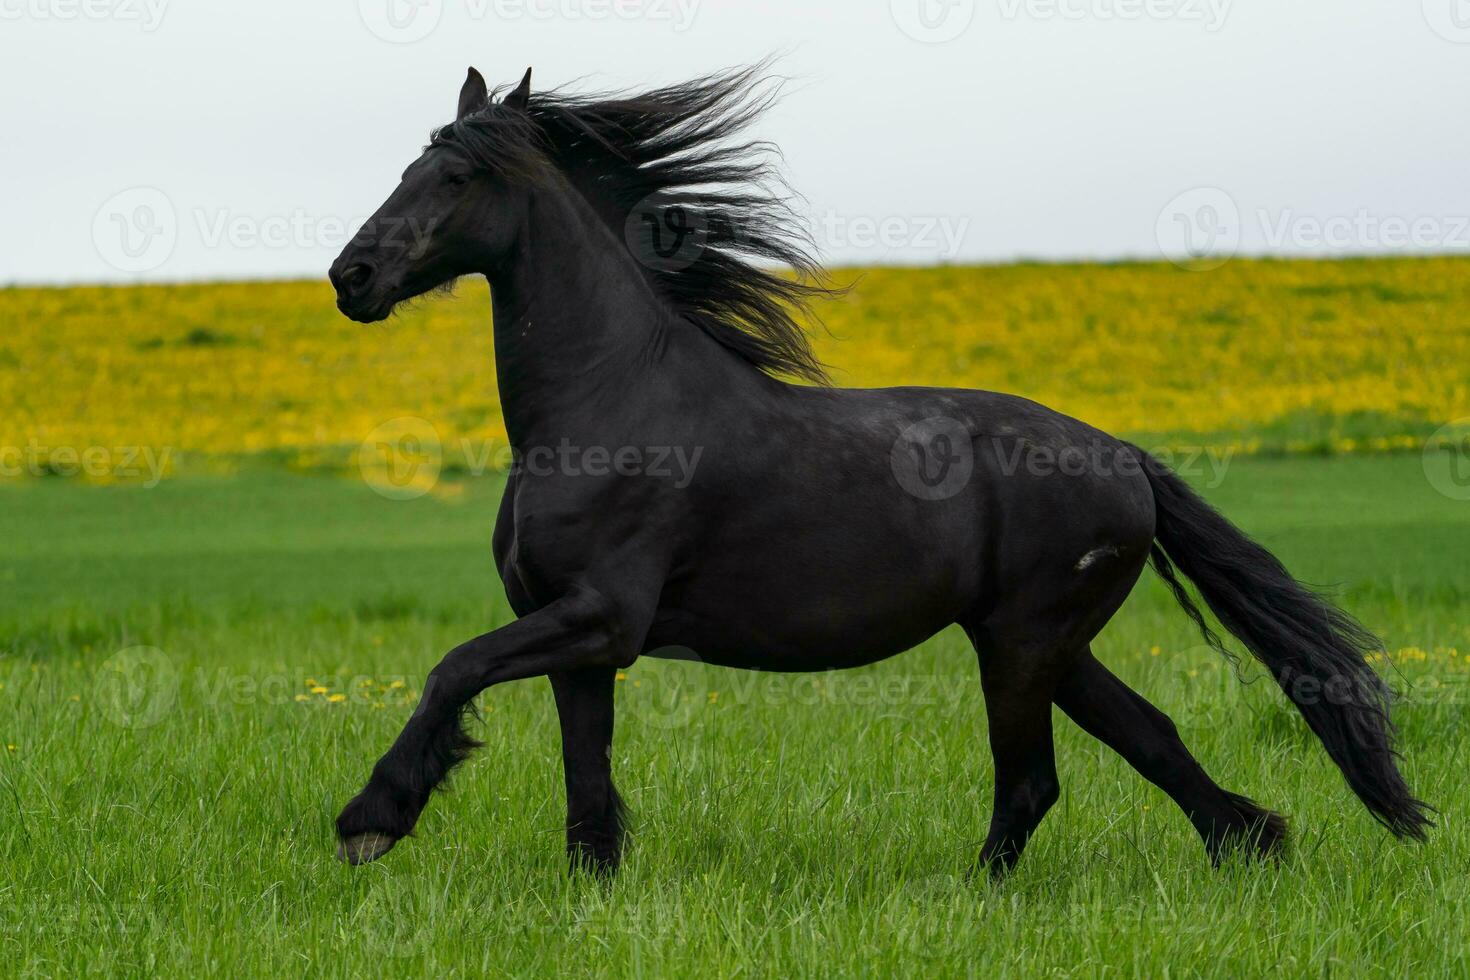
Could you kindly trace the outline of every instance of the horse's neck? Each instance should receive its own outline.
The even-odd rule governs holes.
[[[636,391],[639,373],[653,368],[670,315],[620,243],[579,196],[565,187],[536,191],[513,260],[491,275],[497,378],[505,423],[513,445],[568,434],[566,429],[596,410],[597,399]]]

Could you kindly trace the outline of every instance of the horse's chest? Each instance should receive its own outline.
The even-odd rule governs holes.
[[[595,559],[595,549],[585,515],[575,512],[561,513],[517,505],[507,514],[502,514],[503,526],[497,529],[495,557],[509,600],[519,613],[523,607],[535,608],[549,603],[563,593]]]

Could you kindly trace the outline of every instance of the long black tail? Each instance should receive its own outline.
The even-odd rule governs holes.
[[[1219,622],[1268,668],[1372,815],[1398,836],[1422,840],[1432,823],[1426,816],[1427,805],[1414,797],[1397,768],[1388,709],[1390,691],[1365,657],[1382,646],[1370,631],[1318,594],[1293,579],[1278,560],[1201,499],[1180,477],[1134,446],[1153,489],[1156,511],[1156,541],[1151,554],[1152,565],[1213,647],[1230,656],[1175,572],[1176,568],[1192,581]]]

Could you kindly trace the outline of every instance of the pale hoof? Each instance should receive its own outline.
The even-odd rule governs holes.
[[[378,832],[367,832],[339,841],[337,852],[338,859],[352,865],[364,864],[378,859],[392,849],[398,838]]]

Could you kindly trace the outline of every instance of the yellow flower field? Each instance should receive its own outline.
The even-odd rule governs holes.
[[[1034,265],[837,271],[836,281],[856,283],[848,294],[825,305],[815,342],[839,385],[933,384],[991,388],[1022,393],[1106,429],[1163,445],[1203,445],[1247,451],[1377,451],[1416,448],[1440,426],[1470,416],[1470,261],[1453,257],[1332,262],[1235,261],[1205,273],[1160,264]],[[383,325],[359,326],[337,314],[328,285],[317,281],[0,290],[0,466],[13,476],[17,460],[93,452],[93,467],[70,466],[103,480],[128,448],[147,447],[167,457],[167,464],[226,465],[257,453],[300,467],[343,465],[374,428],[399,415],[425,418],[439,431],[452,467],[465,447],[503,444],[495,382],[487,290],[482,280],[466,280],[454,298],[428,300]]]

